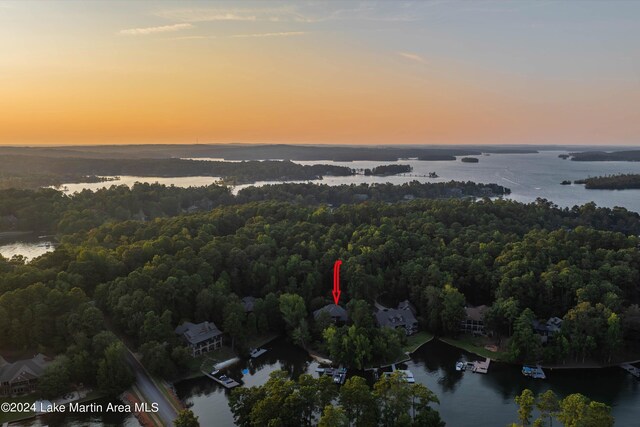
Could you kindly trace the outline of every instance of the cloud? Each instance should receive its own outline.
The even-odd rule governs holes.
[[[417,62],[424,64],[428,63],[427,62],[423,57],[415,53],[409,52],[397,52],[398,55],[404,58]]]
[[[270,8],[179,8],[158,10],[154,15],[168,20],[182,22],[248,21],[255,22],[284,22],[307,23],[350,20],[357,21],[411,21],[417,18],[406,12],[398,13],[397,8],[391,9],[387,6],[383,7],[376,3],[365,3],[352,8],[336,8],[330,3],[313,3],[302,3]]]
[[[270,33],[265,33],[243,34],[237,34],[229,36],[231,38],[242,38],[265,37],[285,37],[303,35],[308,33],[305,32],[274,32]]]
[[[176,24],[163,26],[149,27],[140,28],[126,29],[119,31],[119,34],[124,35],[145,35],[170,32],[181,31],[181,30],[194,28],[193,24],[187,23],[180,23]]]

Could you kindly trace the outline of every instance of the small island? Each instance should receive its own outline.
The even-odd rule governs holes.
[[[569,180],[563,180],[561,183],[561,185],[571,185],[571,181]]]
[[[474,157],[463,157],[462,159],[461,157],[461,162],[470,163],[479,163],[479,159]]]
[[[378,176],[384,176],[395,175],[403,173],[410,173],[413,169],[410,165],[398,164],[394,164],[390,165],[383,165],[377,166],[371,169],[364,169],[364,175],[369,176],[373,175]]]
[[[565,160],[571,157],[569,154],[561,154],[559,155],[558,156],[558,157],[564,160]]]
[[[575,184],[584,184],[586,189],[607,189],[611,190],[634,189],[640,189],[640,174],[618,174],[616,175],[593,177],[574,181]]]

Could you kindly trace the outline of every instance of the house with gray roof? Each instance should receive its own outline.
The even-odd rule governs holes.
[[[52,362],[42,354],[38,354],[30,359],[20,360],[13,363],[7,363],[0,357],[0,396],[4,397],[35,392],[38,381],[44,372],[46,367]]]
[[[214,350],[221,347],[222,345],[223,332],[220,331],[213,322],[206,322],[195,324],[186,321],[175,329],[175,333],[183,338],[185,342],[191,350],[194,357]]]
[[[408,304],[401,303],[397,309],[391,308],[387,308],[377,304],[379,308],[375,315],[376,321],[379,327],[388,327],[401,330],[408,336],[415,334],[418,330],[418,322],[414,314]]]
[[[334,323],[345,323],[349,320],[347,311],[342,307],[338,305],[334,304],[329,304],[313,312],[313,317],[317,320],[321,313],[327,313]]]
[[[484,315],[489,306],[483,305],[474,307],[465,307],[465,319],[461,322],[460,327],[460,331],[464,333],[470,333],[476,335],[485,335]]]

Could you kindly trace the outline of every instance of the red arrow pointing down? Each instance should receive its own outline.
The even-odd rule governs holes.
[[[337,306],[339,301],[341,292],[340,287],[340,266],[342,263],[341,259],[334,262],[334,277],[333,288],[332,295],[333,293],[334,302]]]

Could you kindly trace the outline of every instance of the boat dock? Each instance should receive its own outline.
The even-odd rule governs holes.
[[[488,358],[486,358],[485,361],[474,361],[473,363],[472,372],[477,373],[486,374],[488,371],[490,364],[491,360]]]
[[[539,365],[534,366],[530,366],[524,365],[522,368],[522,375],[530,377],[536,379],[546,379],[546,376],[541,366]]]
[[[342,385],[346,382],[346,377],[347,369],[342,367],[338,368],[326,367],[328,368],[319,368],[315,369],[318,374],[332,377],[334,383]]]
[[[240,383],[230,378],[223,374],[220,374],[216,371],[210,373],[202,371],[205,375],[215,381],[219,384],[228,389],[231,389],[241,385]]]
[[[460,371],[463,372],[467,370],[470,370],[475,373],[486,374],[489,368],[491,360],[487,357],[484,361],[480,361],[468,362],[462,361],[456,362],[455,369],[456,367],[456,371]]]
[[[620,366],[620,367],[635,377],[635,378],[640,379],[640,368],[638,368],[629,363],[625,363],[618,366]]]

